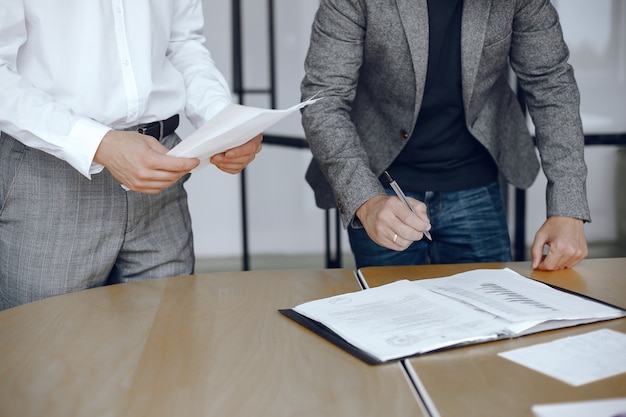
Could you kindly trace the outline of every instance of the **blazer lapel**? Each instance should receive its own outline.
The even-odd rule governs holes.
[[[468,112],[474,84],[480,63],[489,14],[491,6],[492,0],[464,0],[461,29],[461,56],[462,78],[462,86],[463,100],[466,113]]]
[[[413,64],[414,73],[416,78],[416,82],[414,118],[416,121],[418,111],[422,100],[426,78],[428,59],[428,44],[429,38],[428,34],[429,26],[428,21],[427,0],[396,0],[397,7],[407,40]]]
[[[462,91],[465,110],[468,111],[476,76],[478,71],[492,0],[464,0],[461,30],[461,55],[462,77]],[[412,59],[416,81],[416,90],[415,94],[416,104],[422,101],[427,70],[428,58],[429,30],[427,0],[396,0],[397,7],[407,40]],[[418,105],[416,105],[415,116],[417,118]]]

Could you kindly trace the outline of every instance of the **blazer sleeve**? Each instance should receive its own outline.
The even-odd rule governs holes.
[[[568,64],[569,52],[564,40],[557,12],[548,0],[520,0],[514,17],[510,56],[510,62],[524,91],[529,112],[536,130],[536,145],[539,151],[543,170],[548,180],[546,192],[547,216],[557,215],[577,218],[587,221],[591,220],[587,201],[586,186],[587,169],[584,159],[584,138],[579,108],[580,98],[572,67]]]
[[[305,62],[305,75],[301,85],[302,100],[317,94],[324,98],[302,110],[302,122],[305,133],[315,160],[311,166],[322,172],[324,179],[317,170],[311,185],[316,192],[316,198],[320,206],[319,189],[331,189],[345,227],[353,221],[357,209],[372,196],[385,193],[382,186],[370,167],[367,153],[361,143],[356,127],[351,118],[351,114],[361,67],[366,23],[364,13],[358,0],[322,0],[313,23],[310,43]]]

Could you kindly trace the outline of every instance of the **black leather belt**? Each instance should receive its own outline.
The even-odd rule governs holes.
[[[150,123],[139,125],[137,128],[137,132],[143,134],[151,136],[158,140],[160,140],[170,135],[175,131],[179,124],[179,115],[175,115],[165,120]]]

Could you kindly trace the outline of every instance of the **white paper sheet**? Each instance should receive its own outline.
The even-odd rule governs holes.
[[[596,331],[505,352],[500,352],[500,356],[574,386],[578,386],[626,372],[626,334],[608,329],[602,329]]]
[[[386,285],[302,304],[292,310],[325,324],[353,345],[371,353],[383,361],[437,349],[464,342],[495,339],[498,332],[502,327],[502,323],[477,311],[471,307],[424,289],[407,280],[401,280]]]
[[[511,322],[506,328],[518,335],[523,335],[525,331],[548,321],[548,329],[552,320],[569,320],[572,325],[593,321],[598,318],[610,316],[616,310],[611,307],[592,302],[582,297],[554,289],[547,285],[524,277],[509,268],[486,270],[474,270],[442,278],[416,281],[420,285],[440,294],[463,301]]]
[[[253,138],[284,118],[298,110],[320,99],[312,98],[286,109],[282,110],[266,109],[234,104],[230,104],[168,152],[170,156],[197,158],[201,160],[200,165],[193,170],[195,171],[207,165],[210,157],[216,154],[241,145]]]
[[[532,406],[532,411],[536,417],[626,417],[626,397],[622,398],[615,398],[600,400],[571,402],[567,403],[544,404]]]

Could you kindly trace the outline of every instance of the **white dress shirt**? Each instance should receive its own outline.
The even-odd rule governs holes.
[[[175,114],[185,114],[197,128],[231,102],[230,90],[223,76],[216,68],[209,52],[204,46],[202,5],[200,0],[66,0],[62,2],[46,0],[1,0],[0,8],[0,129],[30,147],[44,151],[66,161],[86,177],[103,169],[93,161],[94,154],[107,131],[165,119]]]

